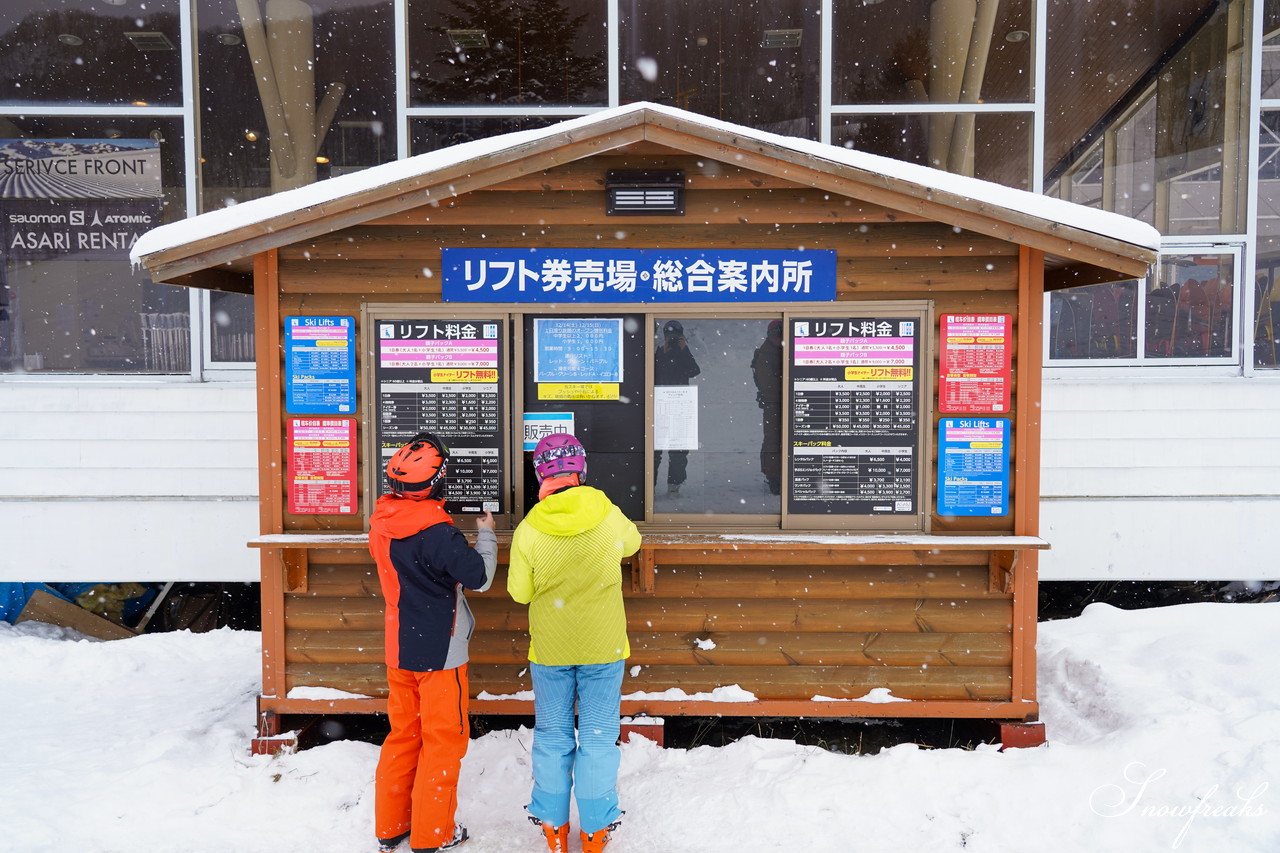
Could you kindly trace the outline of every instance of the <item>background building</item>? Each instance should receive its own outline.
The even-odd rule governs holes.
[[[797,0],[679,3],[666,0],[316,0],[11,0],[0,12],[0,499],[0,578],[8,580],[257,580],[258,557],[243,545],[258,529],[251,305],[238,295],[156,285],[126,260],[133,238],[153,225],[470,139],[547,124],[637,99],[660,102],[757,128],[859,148],[1123,213],[1153,224],[1163,235],[1161,261],[1149,279],[1118,284],[1080,283],[1047,299],[1043,530],[1054,546],[1041,563],[1045,579],[1274,578],[1261,535],[1280,495],[1280,291],[1273,284],[1280,261],[1280,98],[1274,33],[1280,25],[1280,1],[1126,0]],[[965,270],[938,268],[939,286]]]

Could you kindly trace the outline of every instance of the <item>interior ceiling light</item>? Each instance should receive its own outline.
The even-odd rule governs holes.
[[[1030,37],[1030,33],[1025,30],[1013,30],[1006,34],[1005,40],[1012,43],[1017,43],[1025,41]]]
[[[83,39],[73,34],[62,33],[58,35],[57,38],[58,42],[64,45],[73,46],[79,46],[83,44]]]
[[[171,51],[175,49],[173,43],[161,32],[125,32],[125,37],[140,51],[146,52],[153,51]]]
[[[123,6],[128,0],[100,0],[105,4],[113,6]]]
[[[220,44],[228,46],[235,46],[241,44],[242,40],[239,35],[232,33],[219,33],[216,38]]]
[[[446,34],[451,44],[456,50],[477,49],[485,49],[489,47],[486,31],[482,29],[447,29]]]
[[[801,46],[802,34],[802,29],[777,29],[775,30],[765,30],[763,36],[761,47],[774,49],[797,48]]]

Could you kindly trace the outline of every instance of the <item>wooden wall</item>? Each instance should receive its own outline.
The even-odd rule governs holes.
[[[591,158],[279,249],[279,317],[295,314],[355,316],[364,302],[439,302],[442,246],[518,247],[661,246],[835,249],[839,256],[839,300],[933,300],[937,313],[1018,313],[1019,245],[822,192],[728,164],[671,153],[643,142],[629,151]],[[888,687],[901,698],[1009,700],[1015,668],[1014,595],[989,585],[988,552],[774,550],[753,553],[658,551],[655,589],[651,593],[628,592],[627,610],[636,676],[627,680],[624,692],[681,688],[690,693],[736,683],[766,699],[859,698],[875,687]],[[297,686],[332,687],[366,695],[383,696],[381,600],[371,559],[359,549],[311,551],[305,591],[268,602],[270,585],[264,583],[264,609],[283,616],[284,636],[263,640],[269,656],[283,654],[288,676],[273,685],[280,695]],[[479,624],[472,645],[472,690],[506,695],[525,688],[526,609],[509,601],[500,577],[489,594],[469,596]],[[684,169],[687,179],[686,212],[683,218],[603,217],[607,169]],[[263,493],[276,503],[280,532],[360,531],[364,512],[354,516],[292,516],[282,511],[287,495]],[[1014,534],[1017,519],[1010,517],[932,519],[933,533]],[[937,399],[935,322],[932,396]],[[275,446],[283,445],[284,417],[279,416]],[[283,395],[277,370],[268,395]],[[933,481],[937,462],[932,459],[921,474]],[[273,552],[268,551],[263,572],[272,572]]]
[[[653,593],[636,592],[623,582],[632,654],[623,693],[682,690],[690,694],[736,684],[763,700],[856,699],[876,688],[889,688],[895,697],[909,699],[1009,701],[1012,694],[1012,594],[990,590],[986,551],[871,551],[855,554],[813,547],[792,552],[764,549],[709,554],[689,549],[659,549],[656,555],[657,578]],[[330,687],[374,697],[386,696],[381,598],[375,569],[363,551],[332,549],[311,553],[307,592],[285,595],[286,691],[299,686]],[[507,695],[531,688],[527,670],[527,610],[506,597],[504,566],[490,592],[467,594],[478,624],[471,645],[470,679],[473,692]]]

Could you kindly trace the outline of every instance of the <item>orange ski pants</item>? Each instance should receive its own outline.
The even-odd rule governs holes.
[[[391,730],[383,743],[376,771],[375,798],[376,836],[390,839],[409,830],[412,848],[432,848],[441,846],[453,838],[460,766],[469,742],[468,691],[467,665],[453,669],[429,672],[417,672],[387,667],[389,690],[388,711]]]

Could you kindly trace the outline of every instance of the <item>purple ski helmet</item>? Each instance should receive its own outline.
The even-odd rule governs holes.
[[[556,433],[544,437],[538,443],[533,454],[533,462],[539,483],[548,478],[571,473],[578,473],[585,476],[586,470],[586,452],[583,446],[573,435],[565,433]]]

